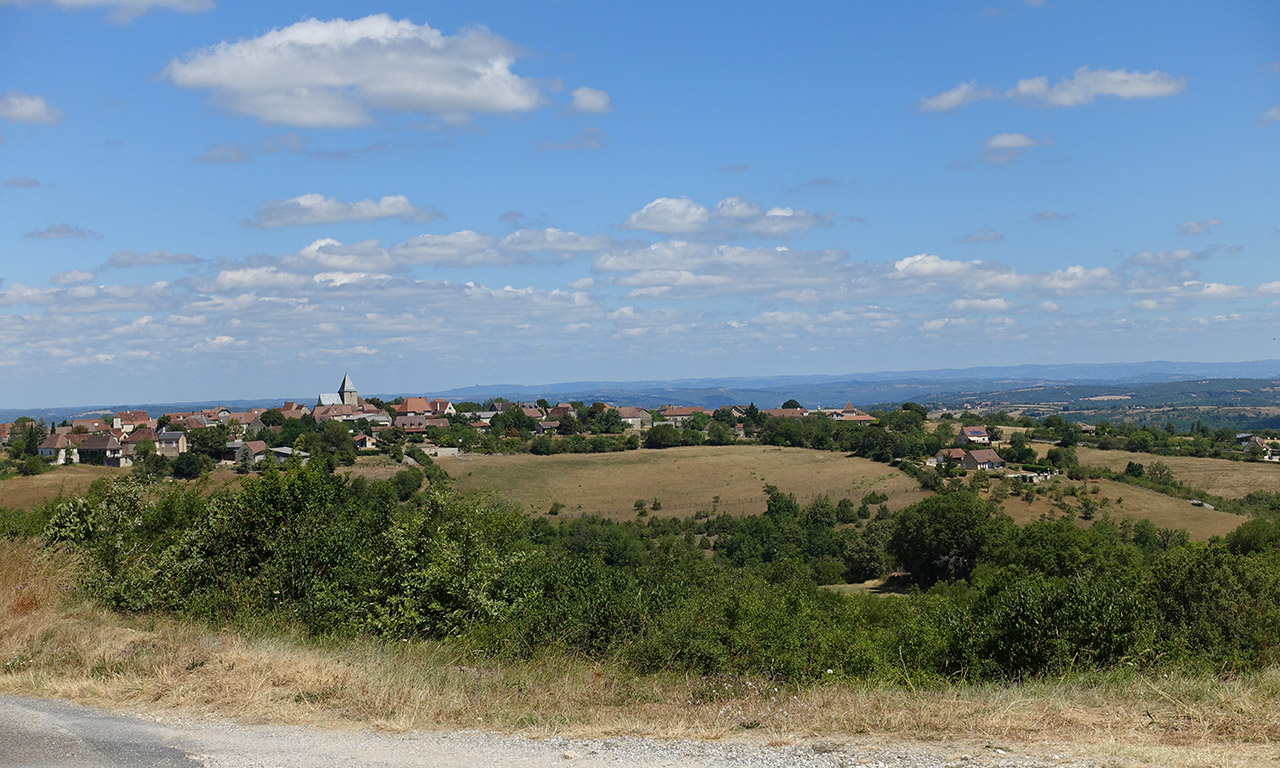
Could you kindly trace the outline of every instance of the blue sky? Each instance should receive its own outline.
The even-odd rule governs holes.
[[[363,392],[428,392],[471,384],[822,373],[1028,363],[1280,358],[1275,326],[1280,307],[1280,5],[1270,1],[1213,3],[993,2],[768,4],[650,3],[231,2],[227,0],[0,0],[0,406],[261,397],[320,391],[349,371]]]

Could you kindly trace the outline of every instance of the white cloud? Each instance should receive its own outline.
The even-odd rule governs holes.
[[[213,90],[213,101],[234,112],[254,116],[266,122],[308,127],[352,127],[372,122],[374,110],[437,114],[456,121],[477,113],[511,113],[533,111],[545,102],[537,83],[512,73],[518,47],[482,27],[473,27],[451,37],[429,27],[379,14],[348,21],[307,19],[248,40],[227,42],[192,52],[170,62],[163,74],[180,87]]]
[[[1058,221],[1063,221],[1067,219],[1069,215],[1064,215],[1052,210],[1045,210],[1033,214],[1032,219],[1039,222]]]
[[[1266,125],[1277,122],[1280,122],[1280,105],[1269,108],[1261,115],[1258,121],[1258,125]]]
[[[96,277],[95,273],[78,269],[71,270],[57,273],[51,276],[50,282],[61,285],[74,285],[92,281]]]
[[[1207,257],[1212,253],[1212,249],[1197,251],[1183,248],[1168,251],[1154,252],[1147,250],[1139,251],[1132,256],[1128,263],[1143,267],[1151,267],[1161,269],[1174,269],[1179,268],[1188,261],[1203,259]]]
[[[1069,78],[1063,78],[1050,87],[1047,78],[1043,76],[1018,80],[1015,86],[1004,94],[1008,97],[1032,99],[1051,107],[1072,107],[1091,103],[1099,96],[1110,96],[1122,99],[1142,99],[1168,97],[1181,93],[1186,87],[1185,78],[1172,76],[1158,70],[1144,73],[1125,70],[1090,69],[1084,66],[1075,70]]]
[[[680,198],[658,198],[644,206],[641,210],[633,213],[623,222],[622,227],[629,230],[640,230],[664,234],[687,233],[705,230],[711,224],[711,215],[708,209],[686,197]]]
[[[970,321],[965,318],[954,318],[944,317],[926,321],[919,326],[919,329],[926,332],[935,332],[940,331],[948,327],[962,327],[970,325]]]
[[[1213,218],[1202,222],[1192,221],[1184,222],[1178,226],[1177,233],[1183,235],[1195,235],[1211,231],[1221,224],[1221,218]]]
[[[251,291],[255,290],[299,287],[309,281],[305,277],[284,272],[275,267],[261,267],[251,268],[244,268],[223,270],[218,273],[212,284],[213,289],[228,291]]]
[[[1089,268],[1079,265],[1074,265],[1062,270],[1058,270],[1039,276],[1037,281],[1040,288],[1056,295],[1075,294],[1103,291],[1115,286],[1115,275],[1111,270],[1104,267]]]
[[[50,105],[42,96],[26,94],[18,91],[9,91],[0,94],[0,119],[4,119],[17,122],[45,124],[61,121],[61,112]]]
[[[1098,96],[1109,96],[1121,99],[1141,99],[1167,97],[1179,94],[1187,88],[1185,78],[1173,76],[1158,70],[1147,72],[1132,72],[1125,70],[1092,69],[1084,65],[1050,87],[1048,76],[1042,76],[1019,79],[1014,86],[1000,94],[1003,98],[1033,101],[1049,107],[1072,107],[1092,103]],[[917,107],[921,111],[947,111],[977,101],[992,98],[997,95],[992,88],[979,86],[972,80],[935,96],[923,98]]]
[[[895,274],[907,277],[919,278],[927,280],[953,278],[969,273],[975,266],[981,265],[982,261],[962,262],[943,259],[937,255],[922,253],[899,260],[894,263]]]
[[[566,232],[556,228],[539,229],[520,229],[502,239],[499,246],[505,250],[524,252],[544,251],[566,253],[597,252],[612,246],[612,240],[606,235],[584,236],[574,232]]]
[[[919,111],[948,111],[973,102],[991,98],[995,96],[995,91],[988,87],[978,87],[976,81],[972,80],[958,84],[953,88],[931,97],[923,97],[917,107]]]
[[[571,109],[581,112],[590,113],[605,113],[611,110],[611,96],[605,91],[583,86],[578,88],[571,92],[572,98]]]
[[[1041,141],[1018,132],[1006,132],[991,136],[984,142],[982,156],[985,161],[1000,164],[1009,163],[1016,159],[1024,149],[1041,145]]]
[[[515,256],[498,251],[496,247],[500,242],[496,238],[469,230],[465,230],[445,235],[424,234],[391,248],[390,254],[403,264],[433,264],[441,266],[486,265],[496,265],[509,264],[519,259]]]
[[[440,212],[416,207],[403,195],[384,196],[379,200],[366,199],[354,202],[344,202],[332,197],[326,197],[321,194],[311,193],[285,200],[264,202],[258,206],[253,220],[249,224],[259,228],[267,228],[361,221],[395,217],[408,221],[430,221],[441,216]]]
[[[1046,301],[1048,300],[1040,302],[1039,309],[1045,312],[1057,312],[1060,308],[1058,304],[1052,301]]]
[[[984,242],[992,242],[1001,240],[1003,237],[1000,233],[993,229],[989,229],[976,233],[963,236],[962,241],[968,244]]]
[[[953,312],[1007,312],[1015,306],[1004,298],[989,298],[987,299],[957,299],[949,304],[949,310]]]
[[[624,229],[648,231],[663,234],[710,234],[745,235],[771,238],[803,233],[830,220],[832,216],[812,214],[802,209],[778,206],[765,210],[760,205],[737,196],[733,196],[720,200],[712,210],[687,198],[658,198],[628,217],[622,225]]]

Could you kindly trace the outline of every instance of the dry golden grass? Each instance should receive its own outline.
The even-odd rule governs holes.
[[[555,500],[567,505],[564,514],[589,513],[619,519],[635,517],[633,505],[637,499],[660,500],[662,508],[657,515],[686,517],[703,510],[742,515],[763,513],[766,498],[762,489],[767,482],[796,495],[802,504],[824,493],[834,501],[847,496],[857,504],[866,493],[878,491],[889,495],[888,506],[894,511],[927,496],[910,477],[886,465],[833,452],[751,445],[689,447],[604,454],[516,455],[472,455],[436,459],[461,490],[491,490],[534,511],[545,512]]]
[[[1081,464],[1103,467],[1121,472],[1130,461],[1148,466],[1158,460],[1171,468],[1175,479],[1191,487],[1229,498],[1240,498],[1255,490],[1280,492],[1280,463],[1235,461],[1220,459],[1156,455],[1123,451],[1105,451],[1089,448],[1077,447],[1077,454]]]
[[[612,665],[554,655],[510,664],[464,656],[438,643],[309,642],[285,632],[236,632],[160,617],[120,617],[72,595],[76,564],[67,556],[40,554],[34,544],[3,541],[0,550],[0,692],[62,698],[124,711],[227,717],[248,723],[368,726],[387,730],[464,728],[542,736],[642,735],[660,738],[739,739],[779,744],[799,741],[880,744],[893,741],[998,745],[1042,753],[1062,753],[1125,761],[1124,765],[1245,766],[1273,764],[1280,755],[1280,669],[1225,679],[1176,675],[1154,678],[1125,673],[1086,681],[1074,678],[1001,686],[940,685],[929,689],[839,681],[800,689],[755,678],[701,678],[673,675],[639,676]]]
[[[1148,519],[1159,527],[1186,530],[1193,540],[1206,540],[1215,535],[1225,535],[1247,520],[1238,515],[1191,505],[1188,500],[1176,498],[1140,487],[1108,480],[1077,482],[1062,477],[1057,481],[1065,487],[1098,487],[1099,492],[1087,495],[1096,501],[1107,498],[1112,501],[1105,509],[1113,520],[1129,519],[1133,520]],[[1012,497],[1001,502],[1006,512],[1020,525],[1040,519],[1059,517],[1063,511],[1054,506],[1049,498],[1037,495],[1031,504]],[[1093,523],[1076,518],[1077,524],[1086,527]],[[1079,499],[1067,499],[1074,507],[1079,505]],[[1094,520],[1101,518],[1102,514],[1098,513]]]
[[[23,510],[29,510],[59,495],[70,496],[83,493],[94,480],[103,477],[117,477],[129,473],[127,469],[85,465],[69,465],[55,468],[46,474],[29,476],[14,476],[0,481],[0,506]]]

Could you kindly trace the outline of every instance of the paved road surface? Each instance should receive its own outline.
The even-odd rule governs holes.
[[[176,768],[189,765],[211,768],[316,768],[332,766],[481,768],[495,765],[504,768],[542,767],[613,768],[622,766],[716,768],[790,768],[794,766],[892,768],[1050,768],[1092,768],[1097,764],[1051,756],[1032,757],[977,748],[972,755],[954,748],[893,745],[812,744],[776,748],[725,742],[660,741],[633,738],[536,740],[472,732],[388,734],[363,729],[332,730],[293,726],[245,726],[217,720],[181,720],[154,722],[57,701],[19,697],[0,697],[0,766],[19,768]]]

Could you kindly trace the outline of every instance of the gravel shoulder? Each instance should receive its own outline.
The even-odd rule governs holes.
[[[337,765],[394,768],[413,766],[450,766],[458,768],[573,766],[612,768],[616,766],[714,768],[748,766],[754,768],[867,766],[873,768],[1099,768],[1099,762],[1060,755],[1029,755],[989,746],[930,745],[825,741],[777,746],[746,742],[663,741],[638,738],[578,739],[550,738],[541,740],[468,731],[387,733],[363,729],[323,729],[305,726],[242,725],[227,720],[171,718],[160,720],[113,713],[60,701],[19,697],[0,697],[0,765],[28,768],[69,765],[74,768],[206,766],[210,768],[324,767]]]

